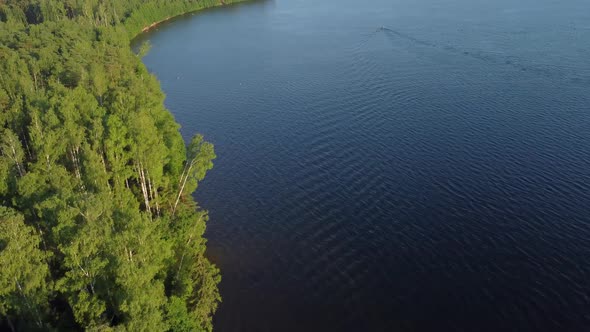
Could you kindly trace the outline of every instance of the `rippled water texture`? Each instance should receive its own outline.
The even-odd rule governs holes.
[[[210,212],[208,254],[222,270],[222,304],[214,320],[218,331],[590,331],[590,3],[586,0],[553,1],[549,0],[367,0],[277,0],[220,8],[176,19],[139,38],[135,44],[148,40],[154,45],[144,61],[160,80],[168,97],[166,103],[181,124],[184,137],[200,132],[216,145],[217,164],[196,193],[197,200]]]

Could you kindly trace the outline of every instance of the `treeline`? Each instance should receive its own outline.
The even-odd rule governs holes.
[[[211,318],[220,300],[217,285],[220,280],[219,270],[204,257],[205,241],[203,237],[207,215],[192,199],[191,194],[210,168],[215,157],[212,145],[196,135],[187,147],[171,114],[163,106],[164,96],[157,81],[129,48],[129,37],[151,23],[179,13],[219,4],[215,1],[161,0],[151,1],[129,0],[0,0],[0,330],[55,330],[208,331],[212,329]]]
[[[243,0],[124,0],[23,0],[0,0],[0,21],[27,24],[38,24],[46,22],[56,22],[64,20],[72,20],[82,25],[100,27],[123,25],[127,31],[130,38],[136,35],[145,27],[170,17],[185,13],[219,5],[238,2]]]

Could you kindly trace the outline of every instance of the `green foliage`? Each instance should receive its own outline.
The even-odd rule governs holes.
[[[164,96],[157,81],[140,62],[148,47],[137,55],[129,49],[129,39],[150,24],[178,14],[220,4],[221,0],[105,0],[0,0],[0,267],[0,329],[29,330],[69,329],[151,331],[210,331],[212,316],[221,300],[217,288],[220,278],[218,269],[206,259],[204,234],[207,215],[190,197],[211,166],[215,157],[213,146],[197,134],[187,147],[178,131],[179,126],[163,105]]]
[[[32,227],[26,225],[22,216],[15,211],[4,207],[0,207],[0,265],[2,269],[0,276],[0,314],[6,317],[13,317],[22,323],[23,327],[30,328],[39,328],[43,327],[42,317],[48,309],[48,277],[49,271],[46,261],[49,255],[46,251],[40,249],[39,246],[41,241],[40,237]]]

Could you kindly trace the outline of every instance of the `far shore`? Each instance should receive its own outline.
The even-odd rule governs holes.
[[[159,21],[153,23],[143,28],[142,28],[141,32],[143,33],[146,32],[154,27],[155,27],[160,24],[171,19],[173,17],[171,16]],[[178,16],[182,15],[184,14],[181,14]]]
[[[227,5],[226,1],[221,0],[219,4],[213,6],[201,8],[200,9],[184,12],[177,15],[170,16],[165,18],[165,19],[152,23],[149,25],[142,28],[140,33],[144,33],[161,24],[162,23],[174,18],[177,17],[196,12],[205,9],[216,7]],[[230,3],[231,4],[244,1],[246,0],[239,0],[235,1]]]

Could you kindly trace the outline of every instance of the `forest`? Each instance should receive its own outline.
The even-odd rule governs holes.
[[[208,216],[191,195],[213,165],[214,147],[198,135],[185,142],[172,115],[163,105],[164,95],[157,80],[141,62],[141,56],[130,49],[130,39],[152,23],[180,14],[233,1],[205,0],[0,0],[0,330],[25,331],[43,330],[138,331],[212,331],[212,316],[221,300],[217,286],[221,278],[219,270],[205,257],[206,242],[203,236]]]

